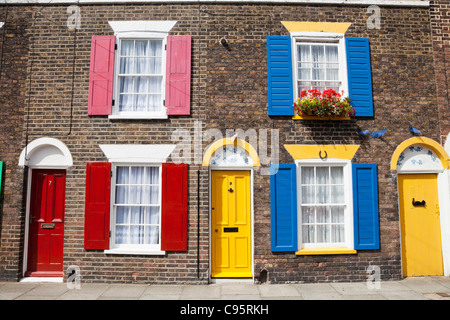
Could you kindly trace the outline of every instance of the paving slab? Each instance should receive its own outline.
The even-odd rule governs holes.
[[[415,292],[411,290],[404,290],[402,291],[386,291],[379,293],[383,296],[388,300],[429,300],[428,298],[421,294],[417,292]]]
[[[185,286],[179,285],[149,285],[145,290],[141,296],[139,300],[179,300],[184,287]]]
[[[141,300],[180,300],[180,294],[166,294],[162,295],[150,294],[144,294],[138,299]]]
[[[200,285],[184,286],[180,298],[181,300],[198,299],[207,300],[216,299],[220,299],[221,295],[221,286],[219,285],[213,284],[211,285],[202,286]]]
[[[261,300],[304,300],[304,299],[302,295],[299,294],[295,296],[278,296],[262,297]]]
[[[434,293],[429,293],[427,294],[423,294],[424,297],[430,300],[450,300],[450,295],[446,294]]]
[[[21,295],[16,298],[13,299],[16,300],[55,300],[59,297],[58,296],[52,295],[48,296],[44,295],[29,295],[23,294],[25,295]]]
[[[99,298],[110,286],[106,285],[89,284],[91,285],[81,285],[79,289],[74,288],[69,290],[63,294],[57,299],[61,300],[95,300]]]
[[[351,283],[330,283],[330,287],[331,285],[339,294],[346,295],[373,295],[377,294],[377,290],[376,289],[372,289],[368,286],[366,282],[353,282]]]
[[[65,283],[42,283],[29,290],[23,294],[26,296],[30,296],[39,297],[45,296],[46,297],[57,297],[63,294],[69,290],[69,289]]]
[[[100,299],[116,298],[125,299],[136,299],[140,298],[140,297],[146,289],[148,285],[130,285],[124,284],[122,285],[113,285],[109,286],[109,288],[103,292],[99,298]]]
[[[251,300],[261,300],[261,296],[258,294],[222,294],[221,296],[221,300],[234,300],[238,301]]]
[[[38,284],[32,283],[20,283],[10,282],[8,283],[1,283],[0,286],[0,300],[12,300],[17,298],[27,292],[38,286]]]
[[[297,290],[294,285],[288,284],[264,284],[266,285],[262,285],[258,286],[259,291],[262,298],[274,298],[281,297],[285,298],[290,297],[301,297],[300,293]]]
[[[221,285],[221,291],[222,295],[258,295],[259,297],[258,285],[252,284],[225,284]]]
[[[293,286],[297,289],[300,294],[313,293],[337,293],[337,291],[328,283],[307,283],[305,284],[294,284]]]
[[[411,290],[410,288],[406,286],[402,283],[398,281],[380,281],[379,284],[379,288],[375,288],[374,290],[375,290],[383,292],[388,291],[404,291]]]
[[[333,292],[329,291],[325,292],[321,292],[317,291],[318,292],[305,292],[301,294],[304,300],[344,300],[344,297],[335,291]]]
[[[360,294],[350,295],[346,295],[342,297],[345,300],[388,300],[387,298],[382,295],[376,293],[373,293],[369,294]]]
[[[406,278],[400,281],[402,282],[400,283],[415,291],[423,294],[428,293],[450,293],[450,289],[446,286],[442,285],[439,279],[443,278],[425,277],[412,277],[410,278]]]
[[[438,282],[441,285],[445,287],[450,289],[450,277],[433,277],[433,280]]]
[[[180,285],[150,285],[144,290],[143,294],[146,295],[179,295],[182,293],[184,286]]]

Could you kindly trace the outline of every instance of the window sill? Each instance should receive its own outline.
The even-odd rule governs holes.
[[[316,116],[300,115],[296,115],[298,116],[293,116],[292,119],[297,120],[335,120],[340,121],[351,120],[351,117],[347,117],[343,116],[339,117],[322,117]]]
[[[161,251],[153,250],[155,251],[147,250],[129,250],[125,249],[115,248],[116,249],[104,250],[104,253],[109,254],[128,255],[165,255],[165,251]]]
[[[168,115],[164,113],[163,114],[159,114],[139,115],[132,115],[134,114],[126,115],[109,115],[108,118],[111,119],[136,119],[134,120],[147,119],[149,120],[154,119],[168,119]]]
[[[357,252],[358,251],[352,249],[346,248],[304,248],[295,252],[296,255],[325,255],[346,254],[356,254]]]

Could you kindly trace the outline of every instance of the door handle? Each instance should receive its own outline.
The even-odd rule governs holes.
[[[231,188],[228,189],[229,192],[233,192],[234,190]]]
[[[419,201],[415,201],[414,197],[412,200],[412,205],[416,207],[424,207],[426,205],[426,201],[425,200]]]

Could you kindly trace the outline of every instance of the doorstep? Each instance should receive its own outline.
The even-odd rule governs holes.
[[[28,282],[33,283],[33,282],[37,283],[41,282],[60,283],[64,282],[63,281],[63,277],[25,277],[18,281],[21,282]]]

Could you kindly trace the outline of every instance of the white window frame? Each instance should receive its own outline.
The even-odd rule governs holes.
[[[297,181],[297,215],[298,221],[297,225],[298,229],[298,250],[305,249],[312,249],[341,248],[354,249],[354,236],[353,213],[353,194],[352,175],[352,165],[351,160],[339,159],[327,159],[324,160],[312,159],[303,159],[295,161],[297,170],[296,183]],[[344,191],[345,206],[344,207],[344,234],[345,240],[341,243],[309,243],[307,244],[302,242],[302,205],[301,201],[302,197],[301,182],[301,166],[324,166],[328,167],[333,166],[338,166],[343,167]]]
[[[112,114],[108,117],[111,119],[168,119],[167,111],[164,105],[165,95],[166,71],[166,54],[167,56],[166,47],[168,33],[162,32],[122,32],[116,34],[116,40],[117,48],[115,56],[114,69],[114,81],[113,98],[115,102],[114,106],[112,108]],[[119,112],[119,97],[120,95],[119,80],[120,60],[121,40],[162,40],[163,51],[162,60],[162,72],[163,80],[162,78],[161,107],[160,111],[156,112],[139,112],[135,111],[123,112]]]
[[[161,240],[162,196],[162,163],[152,163],[144,162],[146,163],[126,162],[113,162],[112,165],[111,190],[110,227],[111,236],[110,239],[110,249],[105,251],[105,253],[114,254],[128,254],[151,255],[164,255],[166,252],[161,250]],[[132,166],[159,167],[159,179],[160,183],[159,194],[160,216],[159,217],[159,239],[158,244],[116,244],[115,241],[116,219],[116,208],[115,204],[116,188],[116,177],[117,167],[121,166],[126,166],[130,167]]]
[[[339,90],[339,92],[343,90],[344,92],[344,97],[348,97],[348,87],[347,66],[347,62],[345,40],[344,34],[340,33],[320,32],[291,32],[292,50],[292,68],[294,84],[293,86],[294,100],[298,98],[300,93],[298,90],[298,81],[297,58],[297,43],[305,42],[311,43],[311,42],[319,44],[328,42],[333,41],[337,41],[338,46],[339,62],[339,80],[341,83]]]

